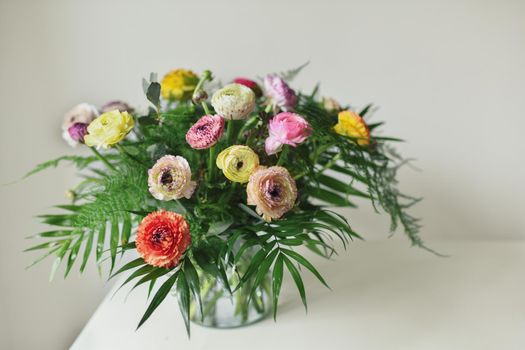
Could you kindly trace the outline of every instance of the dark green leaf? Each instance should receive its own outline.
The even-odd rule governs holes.
[[[278,305],[278,301],[282,283],[283,273],[283,259],[282,255],[278,255],[273,269],[272,280],[272,288],[273,310],[273,315],[275,321],[276,317]]]
[[[330,289],[330,288],[324,279],[311,263],[307,260],[301,255],[291,250],[283,248],[281,248],[281,251],[298,262],[312,272],[326,287]]]
[[[292,262],[285,256],[284,255],[280,255],[283,259],[286,266],[296,285],[302,300],[302,301],[306,311],[307,310],[307,306],[306,295],[305,291],[304,284],[301,277],[299,272]]]
[[[82,263],[80,269],[81,274],[84,270],[86,266],[88,260],[91,253],[95,234],[94,230],[90,230],[88,234],[88,238],[84,249],[84,254]]]
[[[79,250],[81,245],[83,241],[83,234],[81,234],[71,248],[69,253],[67,265],[65,270],[64,279],[68,275],[78,255]]]
[[[199,308],[201,316],[203,317],[203,311],[202,302],[200,294],[201,288],[198,274],[195,268],[187,256],[184,263],[184,267],[183,271],[188,282],[191,290],[193,294]]]
[[[155,106],[159,106],[160,102],[160,97],[161,85],[157,82],[151,82],[147,90],[146,95],[147,99]]]
[[[158,290],[150,303],[146,311],[138,324],[137,329],[140,328],[143,323],[150,317],[153,312],[162,302],[166,297],[170,291],[177,280],[180,272],[176,272],[166,280]]]
[[[311,196],[319,199],[327,203],[331,204],[335,206],[343,206],[356,207],[355,205],[346,199],[339,195],[335,193],[322,188],[311,188],[307,190]]]
[[[145,261],[142,259],[144,258],[138,258],[134,260],[133,260],[126,264],[110,276],[108,279],[109,280],[113,278],[117,275],[123,272],[128,270],[145,264]]]
[[[186,329],[189,338],[190,335],[190,322],[189,318],[190,314],[190,293],[188,283],[186,279],[185,274],[180,274],[177,283],[177,294],[179,305],[180,310],[185,323]]]
[[[121,244],[125,246],[128,242],[131,235],[132,225],[131,221],[131,217],[128,213],[124,213],[124,217],[122,229],[121,238]]]

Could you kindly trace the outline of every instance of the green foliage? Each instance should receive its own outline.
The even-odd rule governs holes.
[[[116,149],[106,151],[102,157],[111,161],[111,168],[97,154],[88,157],[66,156],[40,164],[25,176],[71,161],[82,173],[83,180],[73,190],[73,203],[57,206],[64,213],[38,216],[42,221],[54,228],[31,237],[47,240],[26,250],[45,252],[35,263],[54,254],[51,278],[64,260],[66,277],[79,257],[81,273],[92,256],[101,270],[103,261],[109,260],[111,277],[124,273],[131,273],[120,287],[133,283],[131,289],[146,284],[151,300],[137,327],[145,322],[171,291],[175,291],[189,335],[191,303],[195,303],[203,316],[207,311],[201,299],[204,280],[218,280],[231,295],[242,291],[245,302],[260,306],[255,291],[259,288],[271,288],[272,294],[273,314],[276,318],[281,287],[286,270],[295,284],[306,309],[307,303],[302,273],[311,272],[323,285],[328,286],[321,274],[297,247],[303,247],[325,258],[333,256],[339,243],[345,248],[352,239],[362,239],[352,228],[346,218],[332,211],[329,207],[356,207],[355,200],[369,200],[375,208],[390,214],[392,232],[400,225],[412,244],[427,249],[418,234],[420,222],[406,211],[419,200],[403,194],[397,188],[396,172],[405,162],[389,144],[399,139],[374,136],[374,132],[382,123],[369,123],[372,137],[370,146],[360,146],[351,138],[336,134],[333,130],[338,115],[325,109],[316,98],[317,88],[309,95],[300,94],[296,111],[311,124],[313,132],[307,141],[294,148],[285,147],[281,154],[269,156],[264,152],[264,141],[268,134],[266,125],[272,115],[265,112],[264,97],[259,100],[256,110],[247,120],[233,123],[228,137],[221,138],[213,152],[191,149],[185,140],[185,133],[196,120],[205,113],[203,107],[184,102],[161,108],[160,87],[154,75],[143,84],[147,99],[155,106],[144,116],[137,116],[133,136],[121,142]],[[232,144],[247,144],[258,154],[262,163],[269,166],[278,164],[286,167],[297,182],[299,197],[294,208],[280,220],[265,222],[246,202],[246,185],[233,184],[214,168],[215,155]],[[135,248],[134,239],[135,229],[145,215],[160,208],[183,214],[190,226],[192,243],[178,266],[168,269],[147,265],[142,258],[135,259],[112,273],[120,255]],[[180,155],[188,160],[195,180],[199,185],[192,198],[166,202],[154,199],[148,191],[147,172],[157,159],[167,154]],[[369,105],[359,112],[362,117],[372,112],[373,106]],[[297,74],[304,66],[282,74],[289,78]]]

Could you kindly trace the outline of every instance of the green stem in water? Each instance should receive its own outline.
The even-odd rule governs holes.
[[[116,171],[116,168],[100,153],[94,147],[90,147],[90,148],[98,159],[104,163],[107,167],[114,171]]]

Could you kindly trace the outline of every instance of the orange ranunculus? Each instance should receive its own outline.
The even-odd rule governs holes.
[[[189,225],[181,215],[173,212],[165,211],[157,211],[149,214],[144,218],[138,228],[136,239],[136,248],[140,256],[149,264],[155,266],[169,268],[177,265],[181,257],[191,243],[191,239]]]

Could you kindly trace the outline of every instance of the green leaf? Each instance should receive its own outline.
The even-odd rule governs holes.
[[[138,118],[138,123],[141,125],[156,125],[158,124],[158,120],[157,119],[150,116],[143,116]]]
[[[138,258],[136,259],[131,261],[126,264],[114,273],[107,279],[110,280],[119,274],[130,269],[140,266],[145,264],[145,261],[142,259],[144,258]]]
[[[275,321],[276,319],[278,305],[278,301],[282,283],[283,273],[283,257],[279,254],[274,265],[272,276],[272,288],[273,310],[273,315]]]
[[[64,277],[65,278],[67,277],[73,265],[76,260],[81,245],[83,241],[83,232],[77,239],[73,246],[71,247],[70,252],[68,257],[68,261],[65,272]]]
[[[326,175],[322,174],[317,177],[317,179],[320,183],[330,188],[335,191],[344,193],[348,195],[359,196],[365,198],[370,198],[369,194],[358,190],[352,187],[352,186],[334,178]]]
[[[102,223],[99,229],[96,251],[96,257],[97,263],[100,263],[104,249],[105,238],[106,228],[106,224]]]
[[[179,275],[179,271],[168,278],[157,291],[140,321],[137,327],[138,330],[144,322],[150,317],[153,312],[162,302],[166,297],[170,291],[177,280]]]
[[[147,90],[146,95],[147,99],[154,105],[157,107],[160,103],[160,97],[161,85],[157,82],[151,82]]]
[[[251,288],[251,290],[249,296],[249,300],[251,300],[251,298],[255,292],[257,288],[262,282],[274,261],[279,251],[278,249],[274,249],[270,254],[268,254],[260,265]]]
[[[180,274],[180,275],[177,281],[177,290],[178,294],[177,294],[179,305],[180,310],[185,323],[186,329],[189,338],[190,336],[190,322],[189,318],[190,314],[190,293],[188,283],[186,279],[185,274]]]
[[[149,265],[143,265],[132,273],[119,287],[115,292],[114,294],[115,294],[125,285],[134,279],[140,276],[145,275],[155,270],[160,269],[156,267]]]
[[[58,251],[54,262],[53,263],[49,279],[50,283],[53,280],[57,270],[70,245],[71,243],[71,239],[65,240],[61,247]]]
[[[173,270],[174,269],[165,268],[161,268],[157,267],[150,272],[148,273],[144,276],[130,289],[129,293],[130,293],[137,287],[147,282],[158,279],[160,277],[165,275]]]
[[[110,246],[111,262],[110,275],[114,267],[119,239],[119,232],[118,221],[115,219],[111,221],[111,227]]]
[[[199,277],[197,272],[195,268],[187,256],[184,263],[184,267],[183,271],[188,282],[191,290],[193,294],[199,308],[201,316],[202,317],[204,316],[203,311],[202,302],[200,294],[201,289]]]
[[[209,229],[208,230],[207,235],[218,235],[222,233],[228,229],[232,224],[233,222],[233,217],[232,219],[231,217],[226,220],[213,222],[209,225]]]
[[[66,161],[73,163],[79,170],[84,168],[93,162],[97,160],[97,158],[93,156],[89,157],[73,156],[63,156],[58,158],[38,164],[35,168],[28,172],[24,177],[25,178],[44,170],[52,167],[56,168],[61,162]]]
[[[298,262],[312,272],[326,287],[330,289],[330,288],[324,279],[311,263],[307,260],[301,255],[291,250],[283,248],[281,248],[281,251]]]
[[[56,247],[62,244],[65,240],[57,240],[55,241],[51,241],[40,244],[37,245],[26,249],[23,251],[25,252],[43,249]]]
[[[260,216],[253,210],[247,206],[241,203],[239,203],[238,206],[245,212],[251,216],[257,219],[261,222],[263,222],[264,221],[261,216]]]
[[[37,234],[29,237],[30,238],[43,238],[60,237],[64,237],[69,236],[72,234],[73,230],[55,230],[53,231],[48,231]]]
[[[56,226],[70,227],[73,226],[73,215],[67,214],[62,214],[60,215],[42,215],[36,216],[40,218],[41,218],[43,223]]]
[[[307,310],[307,306],[306,295],[305,291],[304,284],[301,277],[299,272],[292,262],[285,256],[281,255],[286,265],[288,270],[294,281],[296,285],[302,300],[302,301],[306,311]]]
[[[239,286],[243,283],[244,283],[250,278],[251,278],[254,273],[258,271],[261,266],[261,265],[268,254],[269,250],[273,248],[273,246],[277,243],[274,241],[268,244],[268,246],[264,248],[259,250],[253,257],[251,260],[249,265],[239,284]],[[237,286],[236,289],[238,288]]]
[[[121,235],[121,243],[122,245],[126,245],[129,241],[130,235],[131,237],[132,226],[131,217],[128,213],[124,213],[124,217]]]
[[[93,241],[94,241],[95,232],[92,230],[90,230],[84,251],[84,254],[82,263],[80,269],[81,274],[84,270],[92,250]]]
[[[346,199],[339,195],[335,193],[322,188],[311,188],[307,190],[311,196],[319,199],[327,203],[331,204],[335,206],[341,206],[356,207],[355,205]]]

